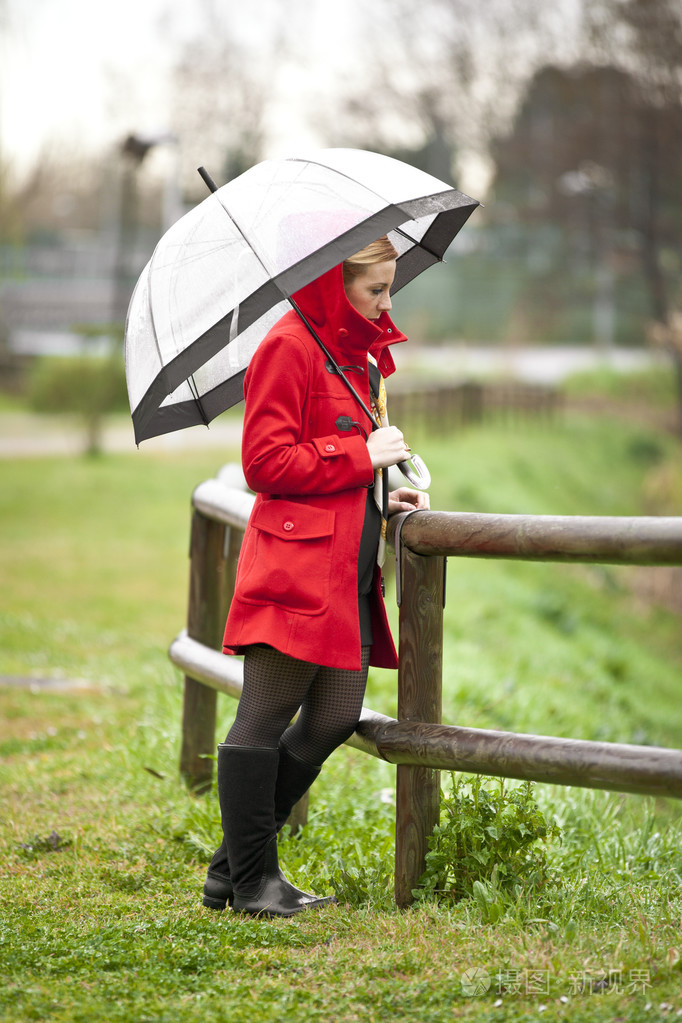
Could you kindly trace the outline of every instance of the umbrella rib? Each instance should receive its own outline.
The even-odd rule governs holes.
[[[394,229],[396,233],[401,235],[414,245],[417,246],[427,252],[439,262],[443,262],[443,258],[440,256],[432,249],[413,238],[399,226]]]
[[[190,374],[186,379],[186,380],[205,426],[208,428],[209,424],[209,420],[204,410],[198,388],[194,379],[194,374]]]
[[[221,207],[234,225],[236,229],[249,246],[251,250],[257,258],[269,278],[274,280],[276,275],[269,269],[260,253],[258,251],[247,234],[232,213],[224,203],[218,192],[214,193]]]

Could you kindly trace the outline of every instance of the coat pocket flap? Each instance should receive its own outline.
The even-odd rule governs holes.
[[[335,512],[328,510],[284,500],[275,499],[263,503],[255,510],[251,525],[262,531],[289,540],[315,539],[330,536],[333,532]]]

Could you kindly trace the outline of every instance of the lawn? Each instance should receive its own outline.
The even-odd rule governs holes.
[[[237,452],[161,455],[4,460],[0,493],[0,675],[15,681],[0,687],[0,846],[5,867],[0,878],[0,1020],[112,1021],[325,1020],[654,1020],[682,1015],[682,866],[680,805],[667,801],[538,785],[532,791],[539,812],[562,833],[535,843],[528,856],[544,866],[527,884],[504,886],[495,873],[459,901],[428,899],[401,913],[391,905],[394,769],[346,747],[332,755],[312,793],[309,823],[299,837],[284,836],[280,856],[293,881],[321,892],[336,891],[337,907],[291,921],[260,921],[213,913],[199,903],[203,874],[220,829],[215,796],[190,796],[177,776],[183,680],[167,659],[167,646],[185,622],[191,491]],[[680,616],[641,598],[640,570],[449,560],[444,649],[444,720],[453,724],[682,747]],[[441,438],[415,438],[433,473],[432,506],[441,509],[564,514],[670,514],[665,495],[677,493],[679,446],[663,435],[619,422],[576,417],[541,425],[486,426]],[[372,671],[366,705],[395,714],[395,672]],[[235,703],[220,696],[218,742],[231,721]]]

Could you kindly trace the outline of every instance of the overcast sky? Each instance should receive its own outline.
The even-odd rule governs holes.
[[[199,25],[196,0],[0,0],[0,136],[3,154],[16,166],[26,166],[46,143],[94,150],[119,138],[122,132],[157,133],[166,129],[169,119],[167,82],[170,65],[182,40],[188,38]],[[335,52],[341,59],[352,25],[353,0],[345,0],[343,6],[329,0],[279,0],[280,11],[288,6],[311,41],[309,73],[322,81]],[[267,30],[267,14],[272,0],[214,0],[216,8],[235,31],[257,39],[257,34]],[[296,123],[296,90],[303,84],[292,79],[289,106],[294,135],[303,126]],[[314,55],[321,52],[315,40],[334,39],[334,49],[317,63]],[[286,137],[276,141],[286,147]]]
[[[111,151],[128,133],[155,136],[165,133],[174,120],[170,108],[170,71],[187,39],[206,33],[206,8],[217,12],[222,37],[244,39],[256,56],[262,36],[272,36],[272,26],[283,17],[298,50],[297,59],[278,69],[268,101],[266,157],[330,143],[314,134],[305,114],[314,106],[319,117],[329,116],[332,129],[336,97],[343,88],[354,89],[364,77],[374,52],[387,59],[381,14],[395,17],[392,0],[223,0],[0,0],[0,154],[19,175],[32,166],[40,153],[51,148],[58,154],[83,155]],[[483,155],[464,149],[459,161],[460,187],[478,195],[485,187],[490,166]],[[496,4],[491,0],[461,0],[461,10],[469,10],[471,24],[477,21],[484,54],[486,25]],[[559,17],[562,28],[576,23],[581,6],[591,0],[554,0],[548,15]],[[267,76],[266,45],[260,47],[263,74]],[[413,0],[415,17],[425,17],[420,0]],[[171,158],[160,146],[152,160]],[[518,0],[522,4],[535,12],[537,0]],[[403,144],[414,144],[419,138],[404,136]],[[497,0],[497,8],[506,10],[507,0]],[[511,61],[513,48],[505,52]]]

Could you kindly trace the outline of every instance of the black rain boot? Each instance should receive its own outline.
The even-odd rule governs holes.
[[[222,769],[219,775],[219,794],[233,893],[232,907],[235,911],[255,915],[288,917],[304,910],[330,904],[333,899],[305,895],[289,883],[279,870],[274,805],[274,799],[280,755],[277,749],[243,747],[222,745],[218,750]]]
[[[295,804],[306,793],[320,773],[321,768],[306,763],[288,751],[282,742],[279,747],[280,755],[275,793],[275,821],[277,833],[284,826]],[[224,910],[228,904],[232,907],[232,884],[224,836],[221,844],[214,854],[208,869],[203,894],[203,904],[209,908]],[[221,756],[219,746],[218,755],[218,786],[220,789]],[[304,897],[314,900],[316,898],[296,889]]]
[[[294,806],[310,788],[321,772],[321,767],[308,764],[289,752],[286,746],[281,742],[279,746],[280,755],[275,794],[275,817],[278,833],[286,823]]]
[[[221,911],[225,909],[227,904],[231,906],[233,901],[232,886],[227,855],[227,850],[224,835],[220,847],[216,850],[209,865],[203,891],[203,906]]]

